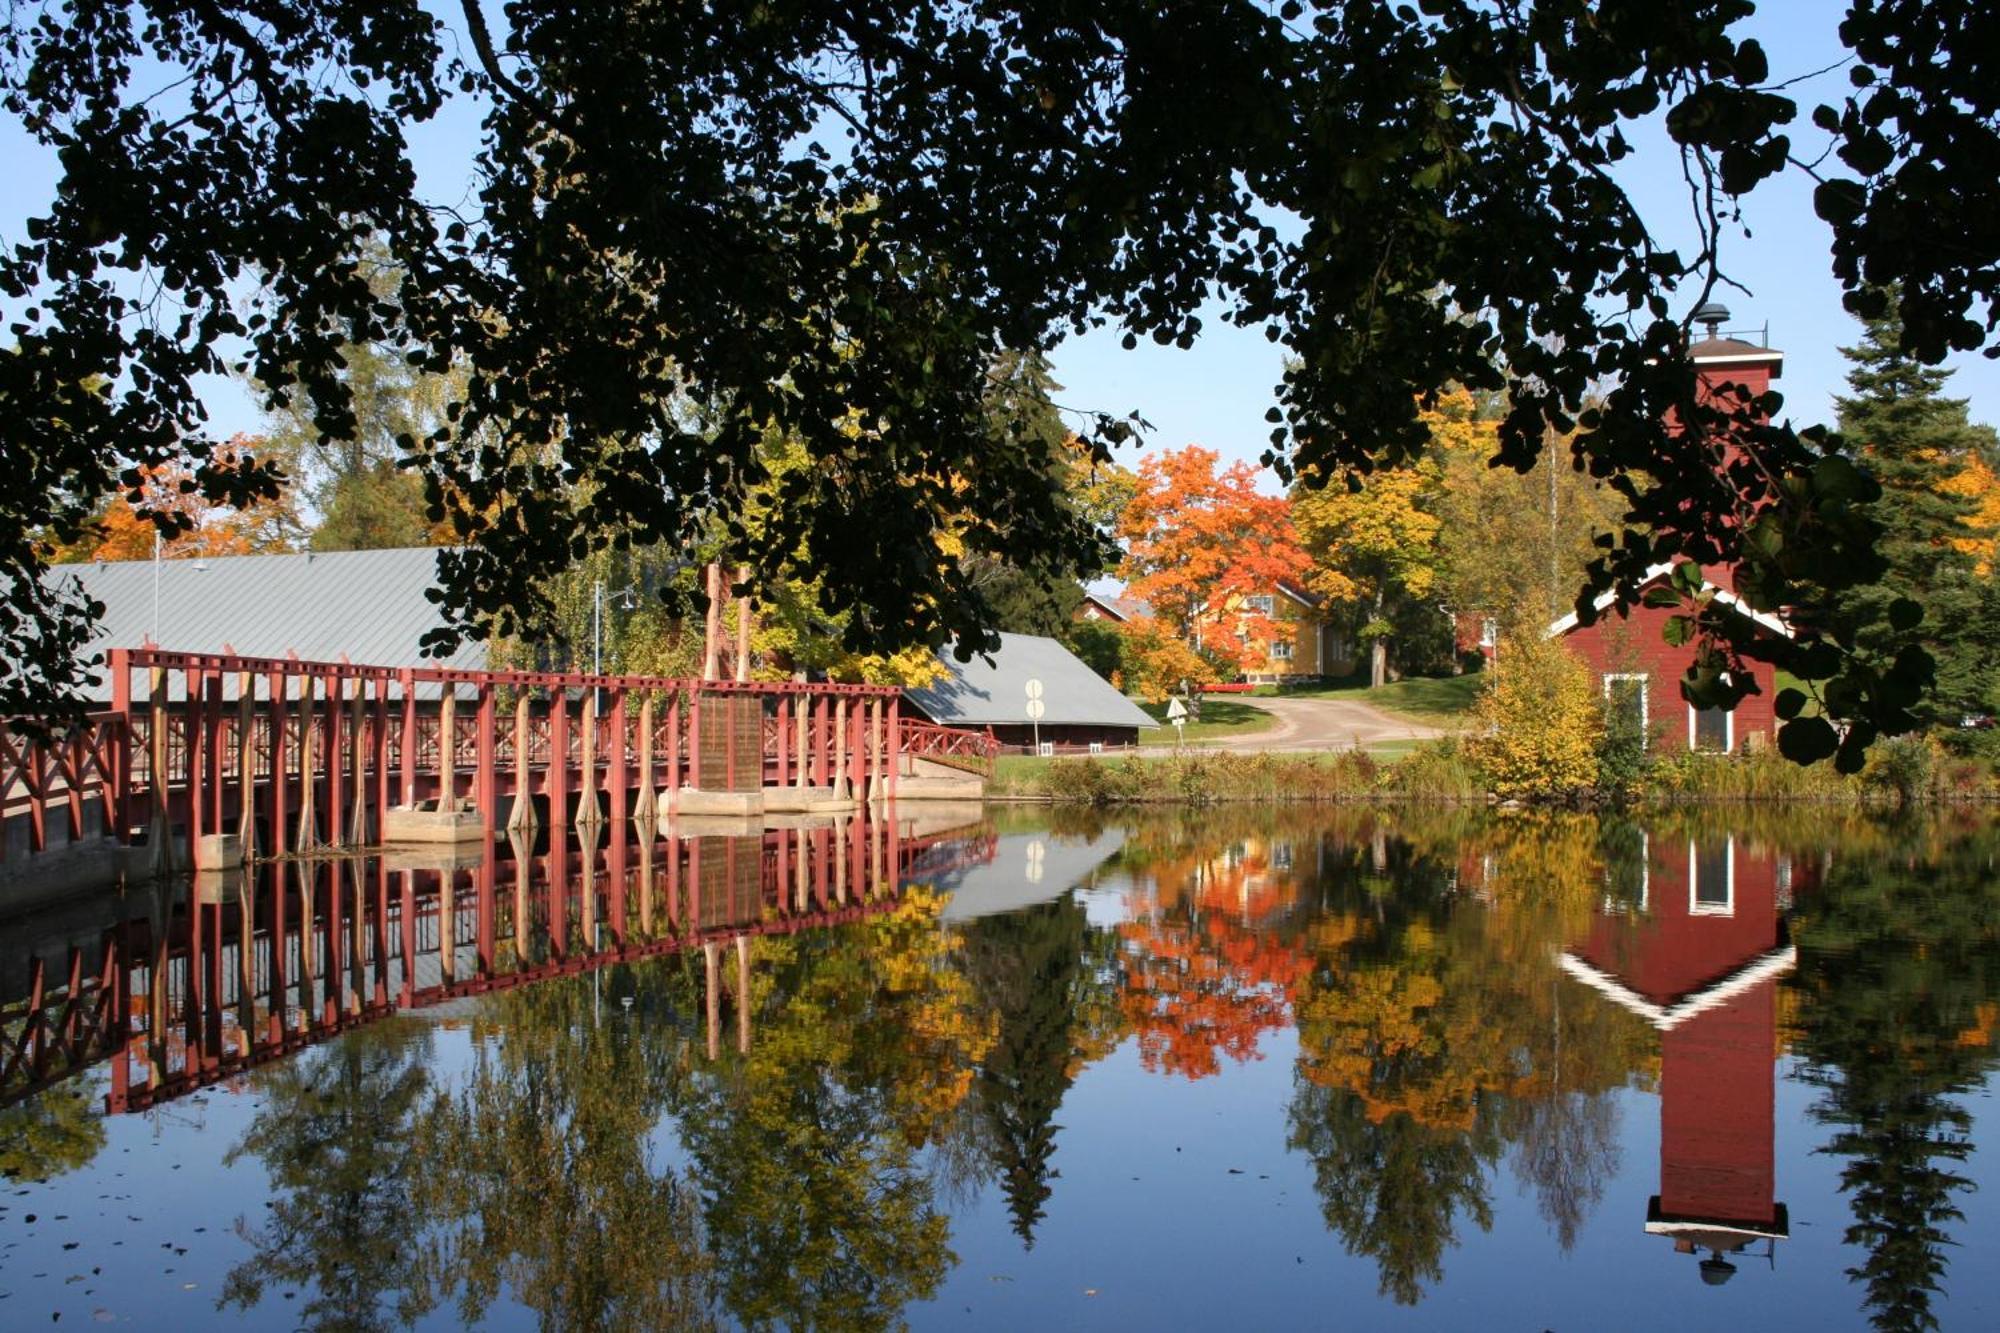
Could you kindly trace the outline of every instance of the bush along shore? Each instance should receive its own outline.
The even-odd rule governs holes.
[[[1449,737],[1420,743],[1394,758],[1379,758],[1361,749],[1316,753],[1190,751],[1168,756],[1118,759],[1068,758],[1003,764],[988,790],[994,798],[1081,805],[1360,802],[1470,803],[1509,802],[1573,806],[1723,802],[1810,802],[1864,805],[2000,801],[2000,781],[1989,761],[1954,755],[1929,737],[1905,737],[1878,743],[1862,773],[1843,776],[1826,763],[1803,768],[1767,748],[1731,755],[1679,752],[1618,762],[1615,755],[1587,765],[1573,761],[1539,768],[1516,751],[1498,757],[1490,740]]]

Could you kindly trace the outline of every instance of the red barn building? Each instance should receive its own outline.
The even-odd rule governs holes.
[[[1776,727],[1774,673],[1767,664],[1745,664],[1756,678],[1757,692],[1744,697],[1733,710],[1696,710],[1681,697],[1678,684],[1694,657],[1694,646],[1672,647],[1663,638],[1664,625],[1675,609],[1637,605],[1583,627],[1574,612],[1551,623],[1545,635],[1559,638],[1599,676],[1607,709],[1636,719],[1650,747],[1731,752],[1772,739]],[[1709,336],[1691,348],[1700,394],[1706,399],[1726,385],[1741,386],[1757,396],[1767,392],[1782,368],[1782,352],[1719,335],[1711,323]],[[1725,567],[1709,573],[1706,582],[1719,603],[1755,621],[1773,634],[1791,633],[1780,619],[1745,606],[1734,592],[1732,571]],[[1669,562],[1648,571],[1641,589],[1665,581],[1678,562]],[[1595,603],[1600,611],[1610,607],[1615,599],[1608,593]],[[1713,308],[1722,319],[1728,312]]]
[[[1788,1237],[1787,1208],[1776,1199],[1774,1125],[1778,978],[1796,963],[1785,920],[1793,889],[1790,859],[1721,834],[1696,834],[1649,842],[1626,873],[1637,882],[1612,886],[1587,938],[1558,959],[1565,972],[1650,1022],[1661,1033],[1659,1193],[1650,1200],[1645,1230],[1671,1239],[1678,1254],[1710,1253],[1699,1268],[1704,1282],[1725,1282],[1736,1270],[1726,1255]]]

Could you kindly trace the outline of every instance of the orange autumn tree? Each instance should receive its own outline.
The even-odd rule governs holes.
[[[1127,548],[1120,571],[1130,596],[1145,600],[1182,640],[1240,669],[1262,657],[1269,643],[1284,631],[1274,617],[1239,604],[1240,599],[1269,593],[1281,582],[1298,583],[1312,564],[1298,541],[1287,497],[1260,493],[1256,487],[1258,468],[1241,461],[1217,472],[1218,452],[1191,444],[1183,449],[1145,456],[1140,462],[1138,491],[1121,514],[1116,532]]]
[[[1223,1058],[1239,1063],[1258,1058],[1263,1035],[1292,1025],[1291,994],[1311,965],[1311,959],[1274,929],[1274,922],[1293,906],[1298,886],[1292,875],[1272,867],[1268,842],[1246,843],[1239,855],[1201,854],[1165,857],[1151,866],[1154,908],[1119,927],[1121,1006],[1146,1070],[1195,1079],[1219,1073]]]
[[[272,553],[294,550],[305,528],[289,490],[258,500],[241,510],[205,506],[186,466],[171,464],[142,469],[137,505],[126,491],[110,495],[79,539],[56,548],[55,563],[107,562],[151,559],[155,553],[155,514],[177,515],[185,529],[165,543],[160,553],[169,559]],[[239,465],[262,453],[263,440],[240,433],[228,442],[218,462],[225,468]]]

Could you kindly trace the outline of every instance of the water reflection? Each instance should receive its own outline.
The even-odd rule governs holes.
[[[247,1323],[360,1328],[527,1320],[547,1329],[732,1325],[878,1328],[951,1316],[1041,1265],[1095,1203],[1065,1173],[1148,1129],[1103,1118],[1103,1091],[1136,1078],[1157,1107],[1239,1086],[1260,1060],[1282,1080],[1228,1102],[1227,1136],[1283,1144],[1315,1215],[1304,1237],[1273,1211],[1262,1244],[1351,1255],[1384,1301],[1492,1300],[1493,1246],[1539,1298],[1564,1253],[1617,1257],[1554,1313],[1590,1325],[1633,1286],[1664,1293],[1726,1283],[1707,1319],[1798,1309],[1905,1330],[1938,1326],[1950,1292],[1993,1280],[1948,1253],[1994,1239],[1966,1209],[1996,1019],[1995,835],[1983,822],[1705,812],[1630,820],[1554,814],[1342,810],[1135,818],[1010,816],[957,831],[863,820],[748,835],[496,843],[468,857],[299,862],[126,905],[103,933],[125,1007],[98,1076],[111,1110],[155,1109],[201,1088],[249,1089],[254,1111],[214,1154],[262,1173],[269,1203],[246,1207],[216,1308]],[[74,1083],[17,1080],[0,1125],[6,1170],[22,1180],[82,1169],[107,1136]],[[1022,1278],[1031,1317],[1061,1317],[1075,1290]],[[1175,1188],[1179,1146],[1162,1143],[1143,1171]],[[1323,1275],[1284,1308],[1307,1320],[1326,1298]],[[1159,1223],[1200,1236],[1210,1219],[1195,1212]]]

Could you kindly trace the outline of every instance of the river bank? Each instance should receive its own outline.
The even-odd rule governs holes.
[[[1395,745],[1309,753],[1242,752],[1191,750],[1165,755],[1112,758],[1017,758],[1001,761],[989,785],[988,799],[1066,805],[1383,802],[1485,803],[1499,799],[1474,749],[1455,737]],[[1827,763],[1804,768],[1767,749],[1734,755],[1676,753],[1640,765],[1620,782],[1539,793],[1540,800],[1571,805],[1778,802],[1850,804],[1977,803],[2000,801],[2000,778],[1985,760],[1950,755],[1930,740],[1908,739],[1881,743],[1861,774],[1839,774]]]

